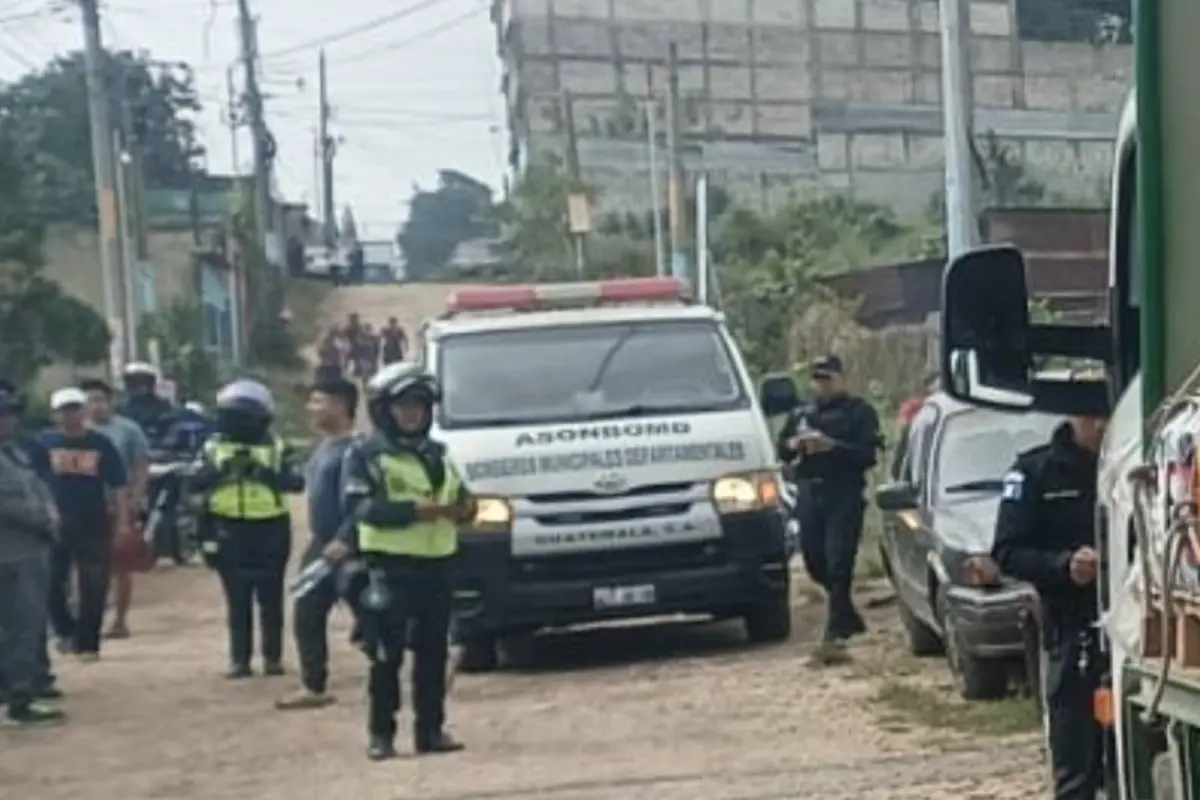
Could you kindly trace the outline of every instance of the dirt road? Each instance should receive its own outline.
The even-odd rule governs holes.
[[[891,610],[872,611],[873,632],[852,666],[817,672],[804,662],[817,625],[817,609],[798,598],[797,631],[792,643],[776,648],[748,649],[737,625],[679,625],[563,636],[514,648],[515,668],[493,675],[460,677],[450,711],[453,729],[470,747],[463,755],[371,765],[363,757],[362,659],[345,644],[345,618],[336,619],[333,689],[342,702],[321,712],[275,713],[272,699],[293,686],[294,677],[229,683],[219,677],[225,660],[221,605],[215,578],[201,569],[163,569],[140,580],[134,639],[110,644],[98,665],[58,664],[72,720],[67,726],[33,733],[0,728],[0,786],[5,796],[55,800],[223,800],[315,798],[357,800],[529,800],[775,800],[785,798],[935,798],[1011,800],[1041,797],[1042,766],[1031,737],[979,740],[957,732],[930,730],[881,714],[878,696],[900,653]],[[937,662],[903,666],[907,678],[934,685],[944,672]]]

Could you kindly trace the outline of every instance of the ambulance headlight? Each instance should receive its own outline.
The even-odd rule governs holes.
[[[474,499],[476,504],[475,514],[470,527],[480,531],[505,532],[510,530],[513,518],[512,506],[505,498],[493,496],[478,496]]]
[[[778,478],[774,472],[756,472],[731,475],[720,478],[713,482],[711,489],[711,495],[713,503],[719,513],[725,514],[778,508],[780,503]]]

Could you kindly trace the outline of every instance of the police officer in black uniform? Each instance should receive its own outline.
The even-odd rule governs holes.
[[[413,672],[414,744],[418,755],[459,751],[463,746],[444,731],[448,657],[453,598],[451,566],[458,547],[458,527],[474,518],[475,506],[444,446],[430,437],[433,408],[441,394],[435,379],[418,365],[399,361],[374,376],[368,384],[368,412],[374,428],[372,435],[350,446],[342,470],[348,522],[325,551],[326,558],[337,562],[356,550],[366,564],[366,585],[360,595],[362,648],[371,660],[369,679],[368,757],[376,762],[395,756],[396,713],[400,706],[399,672],[406,646],[411,642],[415,662]]]
[[[790,414],[778,436],[777,449],[780,459],[791,466],[798,490],[798,503],[801,525],[801,553],[810,576],[827,592],[828,612],[822,652],[841,649],[848,638],[866,631],[866,625],[853,603],[852,590],[855,563],[863,526],[865,475],[875,464],[882,443],[877,413],[867,401],[846,392],[843,362],[837,355],[826,355],[810,364],[810,373],[815,399]]]
[[[1093,719],[1093,694],[1104,671],[1095,626],[1099,609],[1095,584],[1099,558],[1095,548],[1094,516],[1098,454],[1106,423],[1102,418],[1074,417],[1057,428],[1048,444],[1021,454],[1005,478],[992,555],[1006,574],[1032,584],[1040,594],[1043,611],[1043,642],[1048,658],[1045,685],[1056,800],[1093,800],[1102,784],[1103,733]]]

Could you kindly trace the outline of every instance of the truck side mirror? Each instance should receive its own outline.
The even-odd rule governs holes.
[[[774,374],[764,377],[760,385],[760,405],[765,416],[772,417],[788,413],[797,407],[800,403],[799,395],[794,381],[790,375],[784,374]]]
[[[942,385],[951,396],[974,404],[1006,409],[1025,410],[1034,405],[1030,378],[1032,355],[1029,344],[1030,320],[1024,261],[1019,250],[1011,246],[995,246],[973,250],[957,257],[949,264],[945,273],[942,324],[943,348]]]
[[[1109,409],[1108,386],[1103,376],[1084,378],[1071,366],[1057,374],[1037,368],[1037,360],[1055,356],[1073,364],[1082,360],[1109,366],[1112,361],[1112,330],[1101,325],[1031,324],[1024,260],[1020,251],[1009,244],[976,249],[954,259],[945,270],[943,292],[941,377],[944,390],[954,398],[977,405],[1007,410],[1038,410],[1056,414],[1103,416]]]

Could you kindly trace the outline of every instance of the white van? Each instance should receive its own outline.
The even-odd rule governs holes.
[[[480,501],[480,519],[462,535],[457,605],[466,669],[487,670],[496,664],[499,636],[612,619],[682,613],[744,618],[751,640],[784,640],[790,633],[789,580],[775,449],[739,351],[718,311],[688,302],[682,283],[668,277],[529,286],[488,286],[461,290],[452,295],[447,312],[423,328],[425,362],[444,389],[434,428]]]

